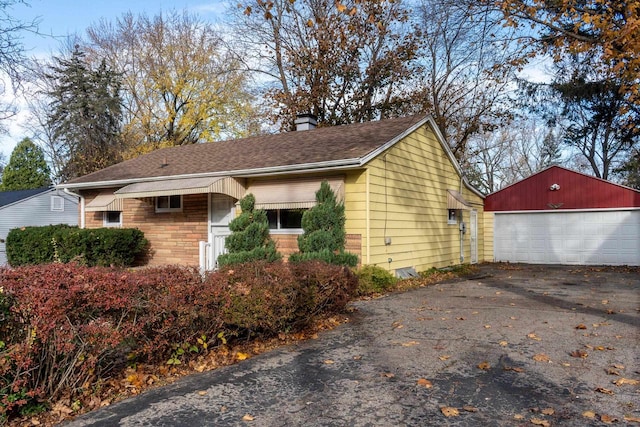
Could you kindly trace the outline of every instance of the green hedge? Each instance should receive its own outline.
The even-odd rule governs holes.
[[[15,228],[10,231],[6,239],[6,249],[8,262],[12,267],[58,262],[67,263],[73,261],[89,266],[132,266],[136,259],[144,253],[147,243],[143,233],[137,229],[104,228],[92,229],[80,229],[74,226],[64,225],[49,225],[51,226]]]

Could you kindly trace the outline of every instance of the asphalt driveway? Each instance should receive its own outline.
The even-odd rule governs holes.
[[[633,380],[640,380],[640,273],[622,268],[563,267],[484,265],[476,278],[445,283],[354,304],[356,310],[351,322],[300,345],[279,349],[222,369],[187,377],[173,384],[118,403],[73,420],[68,426],[243,426],[422,426],[605,425],[608,421],[638,425],[633,419],[640,419],[640,386]]]

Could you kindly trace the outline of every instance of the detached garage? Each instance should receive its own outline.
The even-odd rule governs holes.
[[[626,187],[557,166],[553,166],[486,197],[484,210],[494,212],[494,259],[498,261],[545,264],[618,265],[640,265],[640,191]]]

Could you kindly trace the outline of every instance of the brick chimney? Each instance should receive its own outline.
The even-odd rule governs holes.
[[[296,131],[303,131],[315,129],[317,125],[317,117],[309,112],[304,114],[298,114],[295,123],[296,127]]]

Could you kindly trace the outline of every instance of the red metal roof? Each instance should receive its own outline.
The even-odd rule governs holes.
[[[571,209],[597,209],[629,207],[640,207],[640,191],[577,172],[558,166],[552,166],[546,169],[494,193],[488,195],[485,199],[485,211],[505,211]]]

